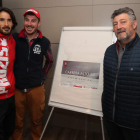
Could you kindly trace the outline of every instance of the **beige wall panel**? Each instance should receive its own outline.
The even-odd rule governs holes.
[[[62,27],[69,26],[92,26],[92,6],[82,6],[78,7],[64,7],[54,8],[50,8],[44,9],[46,8],[39,9],[40,12],[42,17],[41,21],[42,23],[41,28],[40,28],[44,35],[48,37],[52,43],[59,43],[60,39],[61,31],[62,31]]]
[[[92,6],[79,6],[75,7],[64,7],[46,8],[35,8],[40,11],[41,17],[41,26],[39,29],[42,31],[43,35],[50,39],[51,43],[59,43],[60,39],[61,31],[62,31],[62,27],[67,26],[92,26]],[[13,13],[14,12],[18,22],[18,26],[16,27],[16,31],[19,32],[23,27],[23,15],[26,9],[13,9]]]
[[[140,0],[93,0],[93,5],[98,5],[103,4],[101,5],[106,4],[131,4],[134,3],[132,4],[136,3],[140,3]]]
[[[24,26],[23,21],[24,20],[23,15],[25,11],[25,9],[15,9],[11,11],[15,12],[14,13],[18,24],[14,30],[13,32],[18,32],[22,29],[23,29]]]
[[[119,9],[119,8],[127,6],[128,7],[132,8],[134,11],[137,18],[138,26],[138,27],[137,31],[140,36],[140,15],[139,17],[140,9],[140,4],[126,4],[124,5],[105,5],[93,6],[93,26],[112,26],[111,20],[110,18],[112,14],[114,11],[115,10]]]
[[[3,0],[3,6],[5,6],[11,8],[28,8],[35,7],[33,8],[38,7],[52,7],[56,6],[54,7],[59,6],[69,6],[84,5],[92,5],[92,0]]]

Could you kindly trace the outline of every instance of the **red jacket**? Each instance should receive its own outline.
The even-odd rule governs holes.
[[[15,40],[13,38],[11,34],[9,36],[5,35],[4,35],[0,33],[0,99],[5,99],[10,97],[14,95],[15,85],[15,80],[13,71],[13,67],[15,58]]]

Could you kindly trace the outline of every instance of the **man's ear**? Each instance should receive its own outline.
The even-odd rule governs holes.
[[[135,19],[132,26],[134,30],[135,29],[137,28],[137,21]]]

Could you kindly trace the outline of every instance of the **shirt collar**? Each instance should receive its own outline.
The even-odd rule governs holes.
[[[25,37],[28,42],[32,42],[30,41],[37,39],[39,35],[38,31],[37,33],[37,36],[34,38],[30,40],[28,38],[25,32],[24,33]]]
[[[137,33],[136,33],[135,37],[128,43],[125,45],[125,50],[129,48],[134,46],[137,42],[139,39],[139,37]],[[119,45],[120,47],[118,39],[116,42],[117,46],[117,50],[119,50]]]

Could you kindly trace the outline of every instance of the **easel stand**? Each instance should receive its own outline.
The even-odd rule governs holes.
[[[54,109],[54,107],[52,107],[51,111],[46,123],[42,133],[40,139],[38,140],[41,140],[43,136],[47,126],[49,121]]]
[[[52,114],[54,110],[54,107],[52,107],[51,111],[45,125],[40,138],[39,140],[42,140],[42,138],[44,134],[45,131],[50,119]],[[103,140],[105,140],[104,132],[103,121],[101,116],[100,118],[101,122],[102,134]],[[87,140],[87,120],[88,122],[87,118],[87,114],[86,115],[85,129],[85,140]]]

